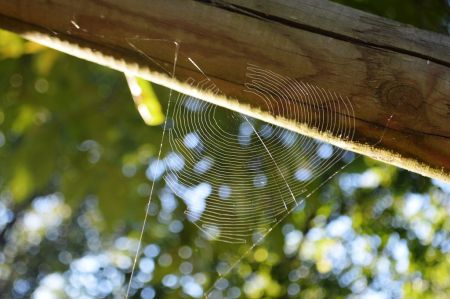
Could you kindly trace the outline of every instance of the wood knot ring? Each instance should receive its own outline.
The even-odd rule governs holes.
[[[424,102],[424,98],[420,91],[416,88],[410,85],[402,84],[392,81],[386,81],[379,85],[378,92],[378,96],[382,103],[390,106],[391,108],[402,109],[404,112],[417,114],[418,110],[420,109]]]

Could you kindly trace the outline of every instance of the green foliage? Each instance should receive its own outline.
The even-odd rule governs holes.
[[[449,24],[450,6],[446,0],[379,0],[375,1],[371,0],[333,0],[333,1],[375,14],[424,29],[432,31],[440,32],[445,34],[449,34]]]
[[[20,60],[4,60],[2,85],[3,94],[1,100],[3,120],[3,133],[6,141],[2,149],[2,170],[4,190],[11,191],[13,201],[20,202],[36,195],[55,190],[55,186],[66,195],[66,201],[75,207],[91,192],[98,192],[100,204],[111,212],[104,215],[111,220],[124,218],[117,211],[129,213],[137,217],[141,206],[117,200],[116,206],[122,204],[122,209],[111,208],[108,201],[120,198],[129,193],[136,194],[136,184],[140,184],[144,179],[144,165],[154,152],[155,143],[160,137],[161,131],[141,126],[142,122],[132,104],[124,79],[120,74],[92,65],[77,63],[75,59],[64,56],[52,50],[42,48],[37,54],[32,56],[25,56]],[[137,171],[135,184],[124,183],[126,177],[121,173],[122,164]],[[23,51],[13,54],[20,56],[27,53]],[[108,181],[98,181],[103,177],[108,177]],[[124,209],[129,204],[133,209]],[[17,39],[17,43],[24,43],[21,39]],[[10,48],[21,48],[12,44]]]
[[[148,125],[161,125],[164,120],[164,116],[161,106],[151,83],[141,78],[135,77],[130,75],[126,75],[127,81],[133,98],[136,105],[136,107],[144,121]]]

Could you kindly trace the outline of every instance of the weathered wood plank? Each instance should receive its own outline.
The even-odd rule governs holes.
[[[0,0],[0,26],[20,33],[29,38],[72,54],[123,71],[133,72],[145,78],[205,100],[378,159],[425,175],[450,181],[450,37],[431,33],[323,1],[270,0],[261,5],[258,1],[232,0],[228,1],[134,0],[120,2],[111,0],[93,1],[45,0],[32,0],[12,1]],[[302,116],[266,108],[257,97],[245,91],[247,64],[254,64],[277,73],[321,87],[348,97],[353,106],[356,129],[354,140],[344,140],[335,132],[324,132],[309,124],[301,121]],[[185,83],[188,78],[200,79],[204,76],[191,60],[222,90],[223,95],[216,95],[192,87]],[[179,47],[175,76],[171,74],[176,47],[174,41]],[[283,104],[275,97],[270,104],[276,107]],[[320,113],[334,115],[333,111],[325,109]]]
[[[324,0],[267,0],[263,1],[253,0],[228,0],[220,1],[222,7],[257,17],[267,18],[306,30],[359,44],[365,44],[369,46],[377,47],[409,54],[426,59],[433,60],[448,66],[450,65],[450,38],[433,32],[427,32],[392,20],[381,18],[365,12]]]

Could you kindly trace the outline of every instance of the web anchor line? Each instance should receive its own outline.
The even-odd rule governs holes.
[[[137,261],[140,255],[143,237],[148,220],[148,211],[150,207],[152,197],[155,185],[156,180],[153,179],[150,192],[148,200],[146,205],[145,214],[143,222],[140,233],[138,244],[134,258],[131,272],[126,292],[126,299],[128,299],[130,295],[131,287],[133,280],[136,267]],[[167,126],[167,116],[164,121],[162,135],[159,147],[157,158],[157,167],[159,166],[162,149],[165,133]],[[174,41],[175,49],[174,59],[172,73],[172,78],[174,78],[175,74],[179,51],[180,45],[178,42]],[[169,93],[167,110],[165,115],[169,114],[172,95],[172,89],[170,89]]]
[[[258,133],[254,126],[251,123],[245,115],[243,115],[244,118],[249,124],[252,128],[258,138],[270,157],[273,162],[279,173],[286,185],[292,197],[292,198],[296,205],[297,203],[297,202],[293,193],[287,181],[279,167],[268,148],[267,147],[264,142],[260,135]],[[288,209],[286,204],[283,198],[283,203],[287,212]]]

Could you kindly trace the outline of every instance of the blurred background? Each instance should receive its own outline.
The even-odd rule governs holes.
[[[0,30],[0,298],[123,298],[129,279],[152,182],[156,181],[154,195],[148,210],[149,222],[144,232],[142,250],[131,286],[133,298],[199,298],[217,281],[210,298],[450,298],[450,185],[363,157],[348,153],[335,167],[324,172],[311,183],[312,190],[344,164],[352,162],[314,193],[247,255],[242,255],[250,245],[229,245],[208,240],[186,216],[186,201],[173,194],[164,179],[174,158],[184,159],[164,145],[159,165],[156,160],[162,133],[162,125],[146,126],[134,105],[127,82],[123,74],[26,41],[11,33]],[[390,0],[339,0],[338,2],[432,31],[449,34],[450,6],[448,1]],[[150,105],[164,107],[152,110],[156,119],[162,120],[169,92],[164,88],[140,81],[141,85],[151,89]],[[224,279],[217,276],[242,256],[240,263]]]

